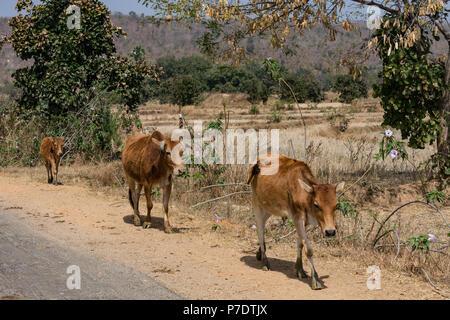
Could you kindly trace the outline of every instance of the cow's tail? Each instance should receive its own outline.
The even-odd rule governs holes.
[[[260,173],[260,169],[257,163],[250,167],[248,173],[247,184],[250,184],[255,176]]]
[[[132,193],[131,189],[129,189],[128,196],[131,207],[134,209],[134,204],[132,196]]]

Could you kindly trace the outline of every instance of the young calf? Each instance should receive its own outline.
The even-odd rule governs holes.
[[[48,182],[49,184],[53,182],[54,185],[58,185],[58,180],[57,178],[58,174],[58,170],[60,158],[63,154],[63,144],[64,138],[59,138],[46,137],[42,141],[40,148],[40,153],[44,160],[47,171],[48,177]]]
[[[173,141],[169,138],[165,138],[160,132],[156,131],[151,135],[140,134],[128,137],[122,155],[122,161],[125,174],[129,187],[129,200],[134,212],[134,225],[139,226],[142,224],[139,213],[139,198],[143,186],[147,202],[147,216],[146,220],[143,224],[144,228],[151,228],[151,211],[153,206],[151,198],[152,187],[163,187],[164,229],[167,234],[171,231],[168,214],[168,205],[172,187],[173,175],[181,175],[185,167],[181,158],[183,153],[182,144],[178,141]]]
[[[303,268],[302,259],[302,250],[304,246],[311,267],[312,289],[319,289],[323,288],[313,264],[313,249],[307,237],[306,228],[307,224],[319,225],[325,237],[335,236],[336,228],[334,220],[334,213],[337,203],[336,193],[343,189],[344,182],[337,185],[327,184],[320,184],[314,176],[306,163],[282,156],[268,154],[260,158],[255,165],[249,168],[247,184],[251,183],[253,208],[255,214],[259,243],[259,249],[256,258],[263,261],[263,269],[270,270],[264,239],[264,230],[265,224],[270,215],[282,217],[288,217],[293,220],[297,233],[297,259],[296,263],[297,277],[306,278],[307,276]],[[269,166],[274,160],[278,156],[278,170],[275,174],[263,175],[260,171]]]

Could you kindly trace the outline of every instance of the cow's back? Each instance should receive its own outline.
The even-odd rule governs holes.
[[[153,141],[150,135],[139,134],[137,135],[131,136],[127,139],[126,144],[122,153],[122,161],[125,173],[139,183],[144,183],[149,176],[153,173],[155,166],[158,162],[161,154],[159,145]]]
[[[46,160],[50,160],[52,156],[52,151],[53,139],[50,137],[46,137],[41,141],[40,152],[41,156]]]
[[[260,172],[251,179],[252,193],[253,201],[258,203],[262,207],[272,214],[280,216],[287,215],[291,199],[289,197],[293,194],[302,194],[302,200],[307,202],[308,194],[301,189],[298,179],[302,180],[309,185],[318,184],[318,182],[305,162],[299,161],[279,155],[279,167],[277,173],[270,175],[265,175]],[[260,169],[266,166],[259,160],[257,164]],[[274,157],[268,154],[267,158]],[[252,166],[249,170],[254,170]]]

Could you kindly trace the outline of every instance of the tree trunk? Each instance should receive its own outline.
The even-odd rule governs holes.
[[[444,175],[444,179],[449,177],[444,172],[447,163],[447,167],[450,161],[449,157],[450,155],[449,150],[450,136],[450,132],[449,128],[450,124],[450,89],[445,90],[445,91],[441,101],[441,107],[442,115],[441,123],[442,131],[439,135],[437,139],[437,147],[438,155],[442,158],[439,161],[441,171]],[[447,43],[449,47],[447,56],[446,65],[445,82],[447,89],[450,84],[450,42]]]

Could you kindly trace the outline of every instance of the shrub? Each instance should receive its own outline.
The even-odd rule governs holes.
[[[281,122],[282,117],[280,112],[278,111],[273,111],[270,116],[268,122],[271,123],[277,123]]]
[[[363,97],[366,98],[368,97],[368,91],[367,84],[361,79],[355,79],[350,75],[339,75],[336,80],[333,89],[341,95],[339,97],[341,102],[350,103],[355,99]]]
[[[190,76],[181,76],[173,79],[172,83],[170,101],[175,104],[182,106],[194,104],[198,104],[201,100],[201,95],[204,89],[203,85],[197,78]]]
[[[350,122],[350,119],[346,117],[347,116],[343,113],[338,113],[336,109],[334,109],[329,113],[328,118],[328,120],[330,124],[331,127],[339,131],[340,132],[345,132],[347,129]]]
[[[249,113],[254,115],[259,114],[259,110],[257,105],[254,104],[250,106]]]
[[[306,101],[319,102],[324,99],[324,95],[321,88],[319,83],[315,77],[311,74],[305,74],[299,75],[293,74],[289,74],[284,77],[284,79],[289,85],[294,93],[296,97],[298,102],[302,103]],[[295,101],[291,91],[282,81],[280,88],[280,93],[281,99],[286,101],[293,102]]]
[[[262,82],[256,79],[252,80],[249,80],[245,83],[246,93],[250,96],[247,98],[249,102],[253,103],[257,103],[261,101],[264,103],[266,103],[269,97],[270,92],[269,91],[263,84]]]

